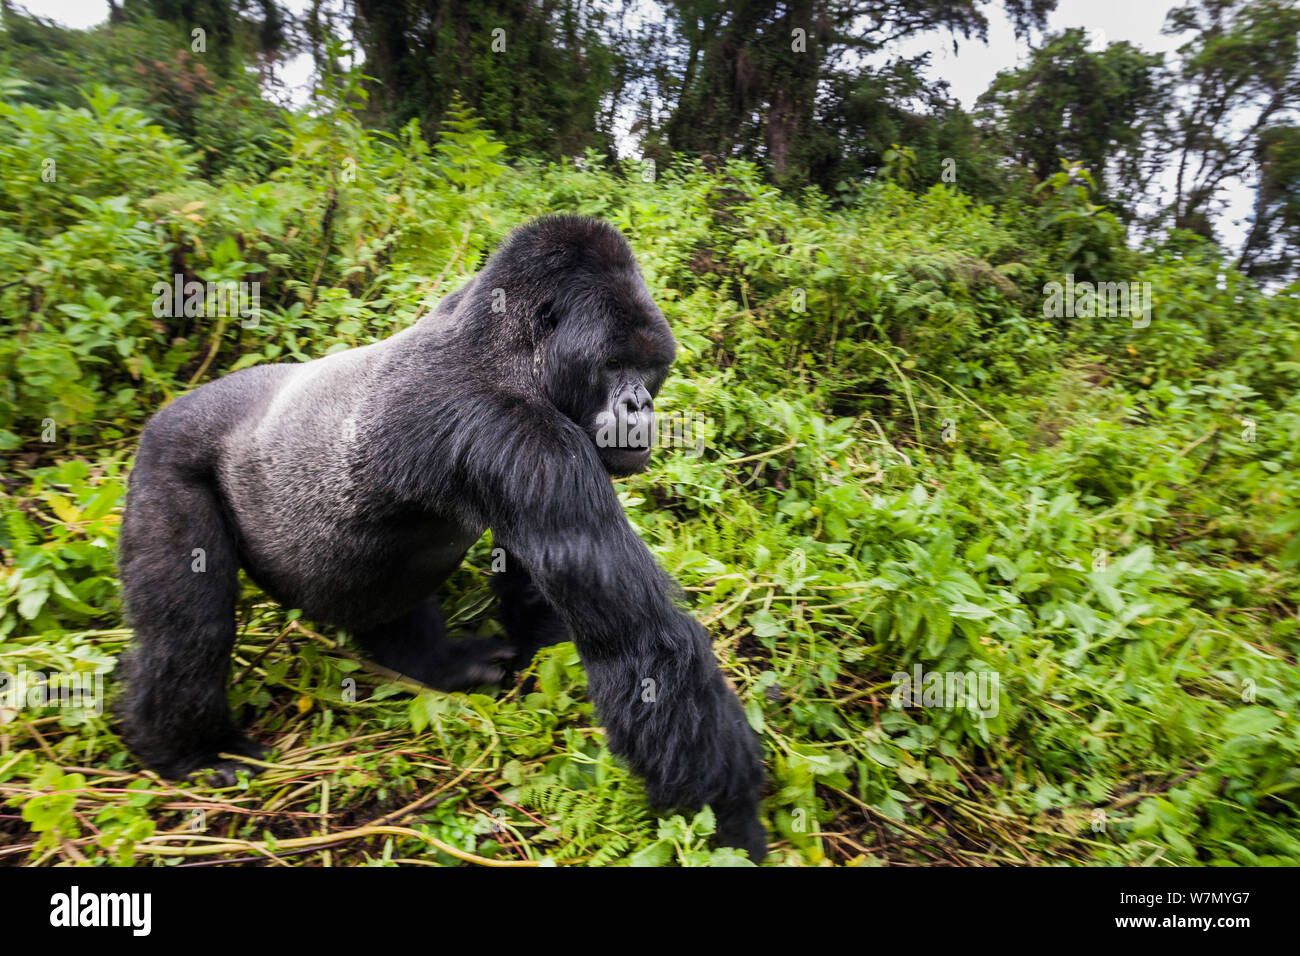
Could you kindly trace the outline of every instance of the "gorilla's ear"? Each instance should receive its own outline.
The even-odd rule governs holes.
[[[559,323],[559,312],[554,299],[549,299],[540,304],[534,313],[531,334],[533,349],[533,374],[543,386],[547,386],[543,363],[543,355],[547,348],[547,344]]]
[[[555,301],[551,299],[544,302],[539,306],[535,315],[534,324],[536,339],[538,342],[551,335],[559,324],[560,315]]]

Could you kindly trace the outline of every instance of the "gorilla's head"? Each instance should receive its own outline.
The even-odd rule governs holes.
[[[535,304],[526,320],[531,328],[534,373],[549,401],[590,435],[607,470],[615,476],[643,471],[649,460],[655,433],[654,400],[674,360],[677,347],[666,320],[652,300],[628,242],[617,229],[599,220],[573,216],[547,216],[517,230],[494,258],[504,258],[527,273],[528,291],[524,301]]]

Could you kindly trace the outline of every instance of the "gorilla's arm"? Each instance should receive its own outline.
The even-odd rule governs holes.
[[[515,425],[493,445],[461,459],[476,473],[464,475],[461,487],[481,489],[475,506],[511,559],[517,560],[571,633],[588,673],[590,695],[607,730],[609,746],[645,778],[650,799],[659,806],[695,809],[709,803],[716,812],[721,842],[748,849],[753,860],[765,855],[765,835],[757,819],[761,767],[756,738],[717,665],[704,627],[673,604],[670,581],[629,523],[591,442],[573,424],[549,408],[530,406],[501,416]]]

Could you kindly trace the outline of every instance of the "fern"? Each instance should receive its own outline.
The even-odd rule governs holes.
[[[616,862],[653,837],[653,831],[640,788],[630,786],[627,779],[611,779],[607,777],[586,790],[574,789],[551,783],[534,783],[520,788],[519,803],[550,818],[564,842],[561,855],[568,857],[587,856],[588,865],[601,866]]]

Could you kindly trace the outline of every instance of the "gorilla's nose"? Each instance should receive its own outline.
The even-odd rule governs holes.
[[[618,412],[619,416],[629,423],[634,423],[640,418],[650,416],[653,412],[653,402],[648,395],[643,397],[635,394],[625,394],[619,403]]]
[[[626,391],[620,396],[614,413],[626,429],[624,447],[645,447],[649,445],[654,418],[653,399],[645,389],[640,387]]]

